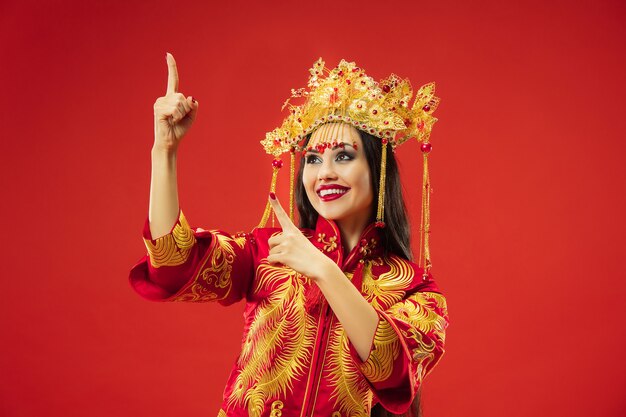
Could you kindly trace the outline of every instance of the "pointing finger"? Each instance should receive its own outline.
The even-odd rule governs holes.
[[[280,204],[274,193],[270,193],[270,197],[269,200],[277,219],[279,222],[283,230],[297,230],[297,227],[293,223],[289,217]]]
[[[178,87],[179,81],[177,69],[176,62],[174,58],[170,53],[166,53],[166,57],[168,68],[168,80],[166,94],[172,94],[178,92]]]

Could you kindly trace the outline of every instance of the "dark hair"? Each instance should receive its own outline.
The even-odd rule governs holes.
[[[381,244],[386,254],[394,254],[409,260],[413,259],[410,243],[410,228],[402,190],[398,166],[390,146],[388,145],[386,162],[385,207],[384,218],[385,226],[381,231]],[[382,156],[382,140],[358,129],[363,144],[363,148],[371,175],[373,194],[375,198],[370,221],[374,223],[377,199],[379,192],[380,168]],[[318,218],[318,214],[307,197],[302,179],[304,166],[304,155],[301,160],[296,182],[295,193],[297,207],[299,215],[301,228],[314,229]],[[401,415],[392,414],[386,410],[379,404],[372,408],[371,417],[421,417],[421,385],[408,411]],[[306,138],[305,147],[310,139],[310,135]]]

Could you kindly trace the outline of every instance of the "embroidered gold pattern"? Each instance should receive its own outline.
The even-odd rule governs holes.
[[[400,353],[400,347],[398,337],[389,323],[381,318],[375,335],[374,344],[375,348],[368,359],[362,366],[360,371],[350,356],[347,336],[341,326],[336,326],[329,343],[329,366],[331,377],[329,382],[334,388],[331,398],[335,398],[335,406],[339,408],[338,415],[355,416],[368,416],[372,401],[372,393],[366,381],[362,378],[361,373],[372,382],[376,382],[384,380],[390,376],[393,370],[393,363]],[[385,310],[402,299],[414,277],[414,271],[409,262],[396,256],[391,256],[383,260],[379,258],[365,262],[363,268],[363,294],[375,309]],[[379,266],[383,264],[388,265],[391,269],[375,278],[372,273],[372,265]],[[360,249],[365,250],[364,255],[369,255],[377,242],[373,239]]]
[[[232,244],[233,242],[242,247],[243,241],[238,241],[228,236],[215,231],[210,231],[215,242],[214,249],[204,262],[198,274],[193,281],[189,284],[191,288],[187,290],[180,296],[175,298],[174,301],[203,302],[224,299],[229,295],[232,285],[231,276],[235,253]],[[221,290],[218,296],[217,289]]]
[[[355,417],[369,417],[369,413],[373,398],[373,394],[364,378],[361,375],[350,355],[348,341],[347,337],[342,326],[338,324],[334,328],[331,333],[328,348],[328,354],[329,384],[335,387],[332,392],[330,398],[335,400],[334,406],[338,408],[337,414]]]
[[[383,381],[389,378],[392,374],[394,361],[397,359],[400,353],[399,340],[397,335],[389,322],[381,318],[378,325],[374,338],[374,346],[367,360],[360,367],[363,374],[371,383]]]
[[[331,252],[337,248],[337,236],[331,236],[327,241],[326,238],[326,234],[324,233],[320,233],[319,232],[317,241],[324,244],[323,250],[327,252]]]
[[[271,406],[270,417],[281,417],[282,415],[282,410],[284,406],[283,402],[279,400],[277,400],[273,402]]]
[[[360,247],[359,250],[363,258],[368,258],[371,254],[372,250],[376,248],[377,244],[377,240],[373,238],[368,242],[364,241],[365,244]]]
[[[366,298],[374,308],[381,310],[385,310],[404,298],[406,290],[414,278],[414,271],[408,261],[396,256],[385,257],[384,263],[390,267],[389,271],[381,274],[375,279],[371,271],[372,262],[366,262],[363,272],[363,291]]]
[[[172,232],[156,239],[153,244],[151,240],[143,238],[150,258],[151,265],[156,268],[164,266],[175,266],[183,264],[188,258],[192,248],[197,241],[181,209],[178,220]]]
[[[433,333],[440,338],[442,342],[445,341],[445,329],[447,326],[447,322],[443,316],[447,316],[447,306],[445,297],[440,294],[433,292],[417,292],[408,297],[404,301],[393,306],[388,310],[396,317],[410,324],[426,334]]]
[[[227,416],[224,410],[220,409],[218,413],[217,417],[225,417]]]
[[[414,271],[406,260],[392,255],[383,262],[390,267],[390,271],[380,274],[376,280],[371,273],[371,262],[366,263],[363,273],[363,288],[366,298],[376,309],[384,311],[396,318],[405,322],[411,326],[407,331],[401,330],[404,337],[411,338],[416,342],[412,350],[412,359],[417,363],[416,378],[417,383],[423,378],[425,370],[434,358],[435,341],[430,342],[424,341],[421,331],[432,339],[438,337],[444,342],[447,311],[444,297],[438,293],[428,292],[418,292],[404,299],[408,287],[414,278]],[[394,362],[400,354],[400,345],[398,336],[389,322],[381,317],[376,331],[372,350],[368,359],[360,367],[365,377],[371,382],[385,381],[392,374]]]
[[[244,235],[235,235],[233,238],[234,242],[242,249],[244,249],[246,241],[248,237],[246,234],[242,234]]]
[[[304,374],[310,361],[316,334],[316,323],[314,318],[305,311],[304,277],[290,268],[274,266],[264,261],[258,267],[253,292],[267,291],[267,296],[260,301],[253,314],[238,362],[239,372],[235,381],[235,387],[228,399],[229,406],[245,404],[251,417],[260,417],[267,399],[279,395],[285,396],[293,389],[293,379]]]
[[[411,326],[407,331],[401,330],[404,336],[413,339],[416,345],[412,349],[412,359],[418,363],[416,381],[419,382],[425,375],[425,371],[435,358],[435,349],[438,343],[443,344],[445,340],[445,330],[447,326],[447,306],[445,297],[440,294],[432,292],[416,292],[402,302],[391,307],[388,312],[398,319],[405,322]],[[429,341],[424,340],[423,334],[428,335]]]
[[[227,404],[247,407],[249,416],[260,417],[268,403],[268,399],[287,395],[292,392],[294,379],[304,375],[310,362],[316,331],[316,320],[306,312],[304,293],[306,278],[287,267],[278,267],[263,262],[258,267],[253,292],[268,292],[248,319],[250,323],[238,362],[239,372]],[[402,336],[413,341],[409,346],[415,366],[415,382],[419,384],[434,358],[436,345],[443,342],[447,325],[447,310],[445,298],[441,294],[430,292],[418,292],[403,299],[414,277],[414,271],[408,261],[395,256],[366,261],[363,270],[363,292],[370,303],[377,309],[409,325],[400,329]],[[351,358],[348,338],[339,322],[332,326],[328,344],[326,369],[329,384],[333,389],[330,398],[336,408],[331,417],[369,417],[373,396],[369,383],[384,381],[392,375],[394,363],[401,353],[399,337],[390,323],[381,316],[375,335],[373,348],[367,361],[359,366]],[[282,417],[283,401],[275,400],[271,404],[269,417]],[[372,266],[388,265],[389,270],[375,278],[372,273]],[[323,244],[329,244],[325,236],[318,236]],[[226,413],[221,410],[218,417],[225,417]]]

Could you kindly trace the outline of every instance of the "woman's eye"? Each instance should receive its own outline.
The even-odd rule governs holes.
[[[353,158],[349,153],[345,152],[341,152],[337,155],[336,160],[339,161],[343,161],[352,160]]]
[[[319,159],[319,157],[311,154],[306,156],[305,160],[307,164],[311,164],[316,163]]]

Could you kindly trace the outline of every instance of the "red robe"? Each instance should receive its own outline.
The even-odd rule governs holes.
[[[363,362],[347,337],[342,326],[325,300],[314,304],[314,295],[319,293],[315,283],[288,267],[267,264],[268,239],[281,229],[269,228],[255,229],[250,233],[232,235],[216,230],[191,229],[181,210],[178,220],[168,235],[152,240],[147,219],[143,234],[148,253],[130,271],[130,282],[135,291],[148,300],[201,302],[214,301],[227,305],[246,299],[245,324],[241,352],[233,367],[224,392],[224,400],[218,416],[254,417],[299,416],[344,417],[369,416],[371,407],[379,402],[392,413],[404,413],[413,400],[416,390],[444,353],[445,330],[448,325],[446,301],[431,276],[423,278],[422,271],[416,264],[394,255],[384,256],[377,229],[372,224],[364,230],[359,243],[349,254],[343,253],[339,231],[335,223],[320,216],[315,230],[301,230],[317,248],[337,263],[378,313],[379,320],[368,359]]]

